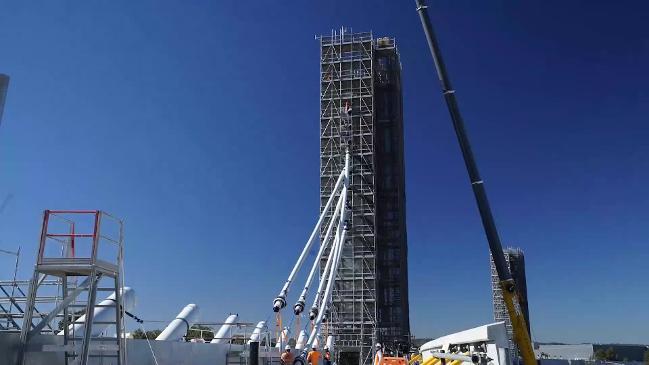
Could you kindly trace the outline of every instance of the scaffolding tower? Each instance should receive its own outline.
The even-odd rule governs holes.
[[[407,289],[407,253],[405,223],[405,178],[403,170],[403,134],[399,59],[394,40],[390,38],[374,39],[371,32],[353,33],[343,28],[320,38],[320,199],[322,212],[344,165],[345,149],[349,147],[351,154],[350,190],[348,202],[350,230],[345,243],[334,289],[331,310],[327,317],[329,323],[326,327],[336,338],[338,362],[343,365],[371,364],[374,343],[380,341],[387,345],[409,342],[408,296]],[[333,212],[331,208],[321,229],[321,238]],[[321,262],[323,268],[330,252],[325,252]]]

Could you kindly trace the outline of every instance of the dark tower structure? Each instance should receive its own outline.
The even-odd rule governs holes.
[[[7,91],[9,82],[9,77],[6,75],[0,73],[0,124],[2,123],[2,119],[4,108],[6,96]]]
[[[325,204],[344,165],[345,141],[350,141],[349,146],[352,157],[349,206],[351,212],[349,220],[350,230],[344,248],[333,294],[333,305],[324,331],[335,336],[339,363],[343,365],[371,364],[374,343],[380,342],[389,348],[408,343],[410,332],[409,320],[405,188],[401,70],[399,55],[393,38],[375,38],[369,32],[355,33],[342,29],[320,37],[320,86],[320,144],[321,210]],[[351,128],[344,124],[346,111],[351,106]]]

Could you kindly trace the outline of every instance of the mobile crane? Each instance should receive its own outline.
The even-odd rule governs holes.
[[[477,167],[456,98],[455,91],[450,82],[442,56],[441,51],[430,20],[424,0],[415,0],[420,19],[435,66],[442,90],[462,153],[467,170],[491,253],[499,279],[499,283],[502,290],[504,300],[514,331],[514,339],[521,353],[522,358],[525,365],[536,365],[536,361],[531,340],[527,328],[526,322],[519,303],[519,297],[516,285],[507,265],[501,242],[488,200],[484,184]]]

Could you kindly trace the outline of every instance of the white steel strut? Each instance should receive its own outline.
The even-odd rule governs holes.
[[[349,228],[347,221],[348,210],[346,209],[349,184],[348,176],[346,176],[341,196],[342,203],[340,213],[340,218],[338,222],[336,236],[334,243],[334,248],[330,253],[330,259],[333,257],[330,270],[327,275],[323,275],[320,285],[326,280],[326,287],[318,309],[318,293],[316,296],[314,306],[319,312],[313,323],[313,327],[300,357],[301,360],[306,359],[307,351],[318,337],[323,319],[331,303],[334,282],[342,254],[346,236]],[[349,154],[347,150],[345,162],[345,171],[349,171]]]
[[[341,173],[337,181],[332,194],[329,198],[313,230],[288,278],[280,292],[273,302],[273,311],[278,312],[286,306],[286,298],[290,286],[305,260],[314,242],[321,225],[324,219],[326,213],[330,208],[337,191],[342,184],[343,180],[346,180],[347,172],[345,168]]]
[[[303,311],[305,307],[306,298],[308,290],[315,275],[315,273],[319,265],[319,259],[322,255],[324,251],[328,246],[329,242],[331,239],[331,233],[333,230],[333,224],[329,224],[327,228],[325,236],[318,252],[316,256],[317,258],[313,263],[304,287],[300,296],[298,300],[294,306],[294,311],[295,315],[300,315]],[[343,200],[339,199],[335,209],[334,214],[331,219],[331,222],[334,222],[338,216],[341,209],[342,204]],[[320,291],[317,292],[320,294]]]
[[[347,201],[349,188],[350,158],[349,148],[345,154],[345,165],[323,209],[313,230],[289,276],[279,294],[273,302],[273,311],[278,312],[286,306],[286,299],[290,286],[294,280],[297,273],[305,261],[323,222],[333,203],[335,197],[339,195],[332,215],[326,227],[324,238],[309,272],[306,282],[300,296],[293,309],[296,315],[300,315],[304,310],[308,292],[325,251],[331,243],[331,248],[320,280],[318,288],[314,295],[313,305],[309,314],[310,318],[313,322],[313,327],[302,349],[308,350],[315,341],[319,334],[321,324],[330,305],[333,289],[333,283],[336,276],[343,250],[348,229],[347,220],[348,216]],[[299,359],[303,359],[306,354],[304,350]]]

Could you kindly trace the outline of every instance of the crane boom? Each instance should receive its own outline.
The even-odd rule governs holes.
[[[9,82],[9,76],[0,73],[0,123],[1,125],[5,101]]]
[[[430,20],[424,0],[415,0],[422,25],[433,59],[442,90],[462,153],[481,218],[483,226],[497,273],[505,302],[514,331],[514,339],[520,351],[525,365],[535,365],[536,361],[527,325],[519,304],[517,289],[506,262],[500,239],[487,197],[484,182],[480,176],[457,102],[454,90],[449,79],[439,46]]]

